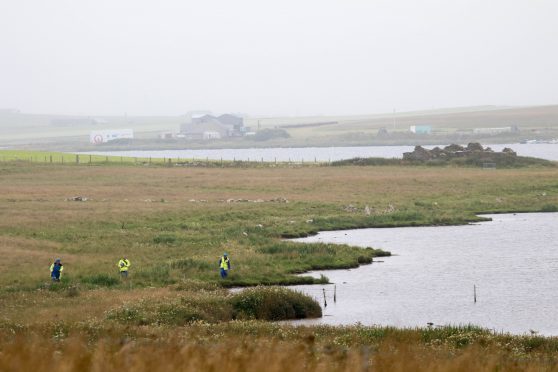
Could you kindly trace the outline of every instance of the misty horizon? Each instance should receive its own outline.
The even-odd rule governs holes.
[[[556,47],[558,3],[547,0],[532,2],[520,0],[483,2],[479,0],[450,2],[435,0],[415,2],[409,0],[381,1],[288,1],[265,3],[245,0],[232,3],[220,0],[193,3],[171,0],[157,4],[147,1],[62,1],[44,2],[33,0],[24,2],[7,1],[0,4],[0,108],[13,108],[29,114],[101,116],[178,116],[190,111],[207,109],[217,113],[245,113],[251,116],[335,116],[366,115],[478,106],[527,106],[556,104],[558,53]]]

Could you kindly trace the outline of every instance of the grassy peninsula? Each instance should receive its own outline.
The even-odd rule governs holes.
[[[313,269],[346,268],[370,263],[374,257],[389,254],[375,249],[323,244],[297,244],[283,238],[305,236],[324,230],[377,227],[460,224],[478,220],[477,213],[558,211],[558,167],[548,166],[486,170],[474,167],[403,165],[368,166],[262,165],[248,167],[194,166],[165,166],[122,162],[81,164],[17,161],[0,162],[0,367],[59,364],[69,369],[86,368],[155,370],[217,368],[228,353],[231,370],[259,370],[270,364],[283,368],[318,370],[366,370],[372,363],[380,370],[407,370],[460,369],[551,370],[557,368],[558,343],[554,337],[497,335],[474,327],[399,330],[386,327],[296,327],[260,321],[320,315],[319,307],[295,292],[273,288],[257,288],[241,294],[230,294],[225,287],[310,283],[318,280],[300,274]],[[55,257],[61,257],[65,267],[62,283],[50,285],[48,267]],[[224,250],[230,254],[233,267],[228,280],[219,279],[216,262]],[[120,281],[115,264],[123,254],[132,261],[130,280]]]

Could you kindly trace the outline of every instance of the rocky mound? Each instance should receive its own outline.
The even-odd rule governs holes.
[[[502,152],[495,152],[489,147],[484,148],[480,143],[470,143],[465,147],[456,144],[452,144],[443,148],[436,147],[431,150],[426,149],[421,146],[416,146],[413,152],[407,152],[403,154],[403,160],[417,162],[415,161],[424,162],[435,160],[444,161],[449,161],[452,159],[473,159],[488,162],[497,162],[504,158],[508,160],[513,157],[517,157],[516,152],[509,148],[504,148]]]

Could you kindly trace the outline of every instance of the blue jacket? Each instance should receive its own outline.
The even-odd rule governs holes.
[[[53,264],[52,267],[51,273],[51,277],[58,279],[60,278],[61,271],[63,266],[60,264]]]

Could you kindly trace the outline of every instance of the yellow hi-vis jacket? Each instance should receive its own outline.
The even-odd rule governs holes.
[[[220,268],[224,269],[225,270],[229,270],[230,266],[229,259],[230,258],[222,256],[220,260]]]
[[[130,266],[130,261],[127,259],[122,259],[118,262],[118,266],[121,272],[126,271],[128,271],[128,269]]]

